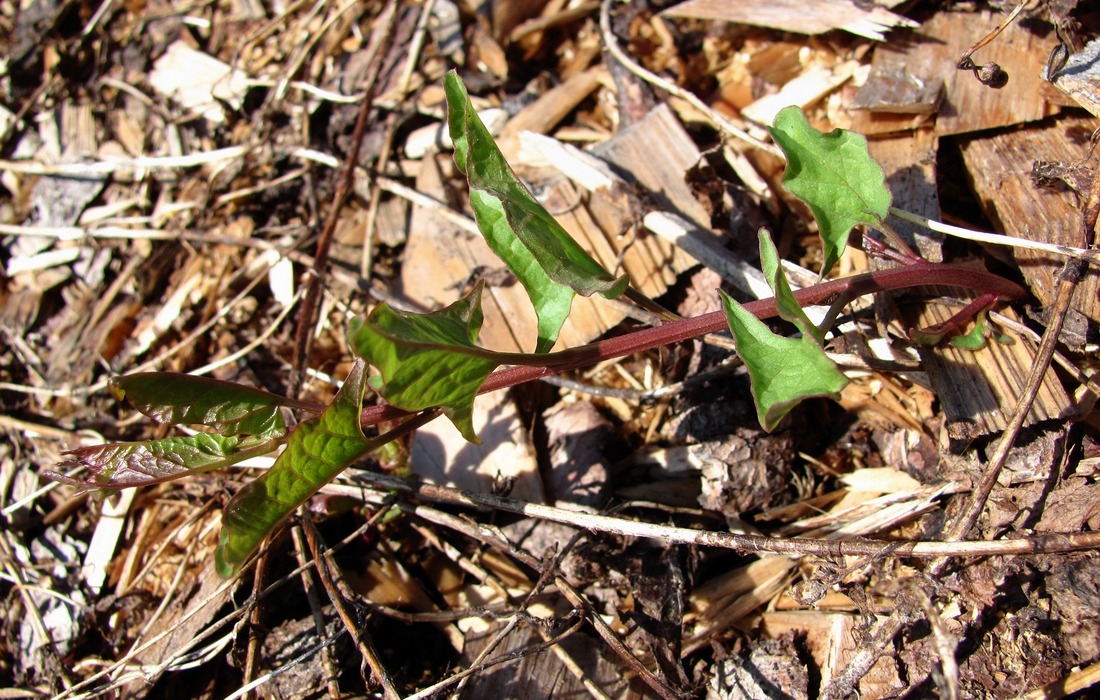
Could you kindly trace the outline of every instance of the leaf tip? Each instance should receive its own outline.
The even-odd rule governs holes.
[[[125,400],[126,391],[121,382],[121,377],[116,376],[109,379],[108,382],[108,390],[116,400],[121,401]]]
[[[219,541],[215,551],[215,569],[218,575],[223,579],[230,579],[239,571],[241,562],[229,559],[227,555],[230,547],[230,536],[224,528],[220,534]]]

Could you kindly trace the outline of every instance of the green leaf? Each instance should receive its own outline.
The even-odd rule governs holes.
[[[150,372],[133,374],[111,379],[110,389],[117,399],[129,401],[136,409],[159,422],[171,424],[200,424],[215,427],[224,435],[242,434],[275,437],[285,434],[286,428],[279,407],[285,405],[295,405],[286,398],[260,390],[224,381],[184,374],[165,372]]]
[[[478,225],[491,249],[510,267],[526,290],[538,315],[538,337],[536,352],[548,352],[556,341],[560,328],[568,314],[574,292],[587,296],[597,292],[609,298],[621,295],[629,284],[626,277],[615,278],[581,248],[530,193],[514,173],[471,104],[464,86],[455,72],[451,71],[444,79],[448,102],[448,121],[458,167],[467,176],[471,190],[471,203]]]
[[[222,530],[216,553],[216,568],[221,576],[229,577],[237,570],[281,520],[291,513],[325,484],[374,447],[363,434],[360,423],[365,371],[365,363],[357,360],[339,392],[325,411],[317,417],[300,423],[290,436],[286,448],[271,468],[258,478],[244,487],[232,498],[223,511]]]
[[[138,442],[111,443],[80,448],[63,453],[74,458],[58,464],[59,468],[67,469],[84,465],[92,474],[92,478],[84,482],[54,473],[47,473],[51,478],[82,486],[100,488],[124,488],[155,484],[229,465],[274,449],[277,441],[254,437],[245,438],[201,433],[196,435]]]
[[[739,352],[749,372],[754,400],[761,425],[768,431],[773,430],[787,413],[803,399],[820,396],[838,397],[848,380],[827,357],[813,335],[803,334],[799,339],[788,338],[772,333],[768,327],[726,294],[721,293],[725,313]]]
[[[869,156],[865,137],[840,129],[825,134],[810,126],[799,107],[789,106],[780,111],[770,131],[775,141],[785,153],[788,161],[783,180],[784,186],[810,207],[818,224],[825,250],[824,276],[835,265],[844,249],[849,232],[858,224],[876,225],[886,217],[891,203],[891,195],[885,185],[883,169]]]
[[[822,345],[824,341],[824,335],[807,316],[795,297],[780,263],[778,252],[767,230],[762,227],[758,232],[760,251],[761,268],[775,296],[777,309],[780,317],[796,325],[803,334],[810,334]]]
[[[964,335],[957,335],[951,339],[952,344],[957,348],[977,351],[984,348],[991,337],[1000,344],[1012,344],[1013,340],[1005,334],[997,332],[990,320],[987,311],[983,310],[976,315],[974,322],[974,326],[970,332]]]
[[[473,401],[480,387],[492,370],[507,360],[508,355],[489,351],[475,345],[482,321],[480,299],[484,284],[480,282],[470,294],[444,309],[428,314],[403,313],[381,303],[366,319],[356,318],[349,324],[349,341],[353,350],[381,372],[383,384],[379,392],[393,405],[411,412],[439,406],[467,440],[480,444],[472,425]]]

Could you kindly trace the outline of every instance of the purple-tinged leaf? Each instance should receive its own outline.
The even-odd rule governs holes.
[[[170,424],[199,424],[215,427],[224,435],[246,434],[273,438],[285,434],[286,427],[279,409],[283,406],[307,408],[301,404],[275,394],[233,383],[185,374],[165,372],[151,372],[134,374],[113,378],[110,383],[111,392],[120,400],[125,399],[141,412],[160,422]]]
[[[111,443],[80,448],[64,453],[73,457],[57,466],[64,469],[83,466],[93,475],[89,480],[78,480],[52,472],[45,474],[51,478],[84,487],[117,489],[155,484],[233,464],[247,458],[272,451],[278,441],[254,437],[223,436],[214,434],[198,434],[192,436],[176,437],[138,442]]]

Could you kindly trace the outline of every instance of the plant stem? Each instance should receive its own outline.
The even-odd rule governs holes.
[[[515,366],[494,372],[481,387],[479,394],[510,387],[551,375],[595,364],[602,361],[636,353],[728,329],[724,311],[717,311],[641,330],[554,353],[524,357],[525,363],[534,357],[540,361],[538,365]],[[1004,300],[1023,300],[1028,293],[1016,284],[989,272],[947,264],[919,263],[899,268],[876,271],[821,283],[794,292],[798,303],[803,306],[851,300],[869,294],[923,286],[940,285],[972,290],[984,294],[992,294]],[[368,426],[407,415],[407,411],[385,404],[365,408],[362,413],[361,424]],[[774,317],[777,313],[775,298],[747,302],[744,307],[756,317],[762,319]]]

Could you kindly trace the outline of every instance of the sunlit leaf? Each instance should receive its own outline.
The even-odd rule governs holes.
[[[453,70],[444,79],[448,102],[448,120],[458,167],[467,175],[471,189],[471,202],[479,227],[491,249],[509,266],[528,293],[538,317],[538,337],[536,352],[549,352],[568,313],[574,292],[587,296],[598,292],[610,298],[623,294],[629,281],[625,276],[616,279],[581,248],[533,196],[515,175],[471,104],[464,86]]]
[[[767,230],[762,228],[758,233],[760,252],[761,268],[775,296],[777,309],[780,317],[796,325],[802,332],[812,334],[821,344],[825,336],[816,327],[798,303],[789,284],[780,262],[778,252]]]
[[[790,106],[780,111],[770,132],[787,157],[788,162],[783,179],[784,186],[810,207],[818,224],[825,250],[824,275],[835,265],[844,249],[849,232],[858,224],[875,225],[886,217],[891,203],[891,195],[885,185],[883,170],[869,155],[866,139],[860,135],[839,129],[824,134],[810,126],[799,107]]]
[[[322,414],[299,424],[289,437],[286,448],[270,469],[244,487],[232,498],[223,511],[222,530],[216,553],[216,568],[223,577],[231,576],[281,520],[291,513],[325,484],[370,450],[372,446],[363,434],[360,424],[365,368],[363,361],[356,361],[340,391]]]
[[[169,372],[134,373],[110,380],[110,390],[120,400],[125,399],[138,410],[160,422],[170,424],[198,424],[216,427],[222,434],[231,435],[239,434],[275,437],[283,435],[287,430],[279,407],[291,403],[286,398],[257,389],[209,378]]]
[[[268,452],[275,448],[277,441],[256,437],[225,436],[201,433],[192,436],[176,437],[138,442],[111,443],[80,448],[65,453],[73,458],[57,465],[64,470],[83,465],[92,475],[91,479],[81,481],[49,472],[51,478],[83,486],[99,488],[125,488],[159,483],[233,464],[247,458]]]
[[[357,354],[379,369],[383,382],[379,392],[393,405],[411,412],[439,406],[467,440],[478,443],[472,424],[472,411],[474,398],[487,377],[507,356],[486,350],[475,345],[482,321],[480,298],[484,286],[481,282],[470,294],[444,309],[428,314],[403,313],[381,303],[366,319],[356,318],[349,324],[349,343]]]
[[[847,379],[835,366],[812,335],[804,334],[798,338],[789,338],[775,334],[768,327],[726,294],[720,292],[727,320],[734,337],[736,345],[749,373],[754,401],[761,425],[768,431],[772,431],[792,408],[806,398],[821,396],[839,397],[839,393],[847,383]]]

